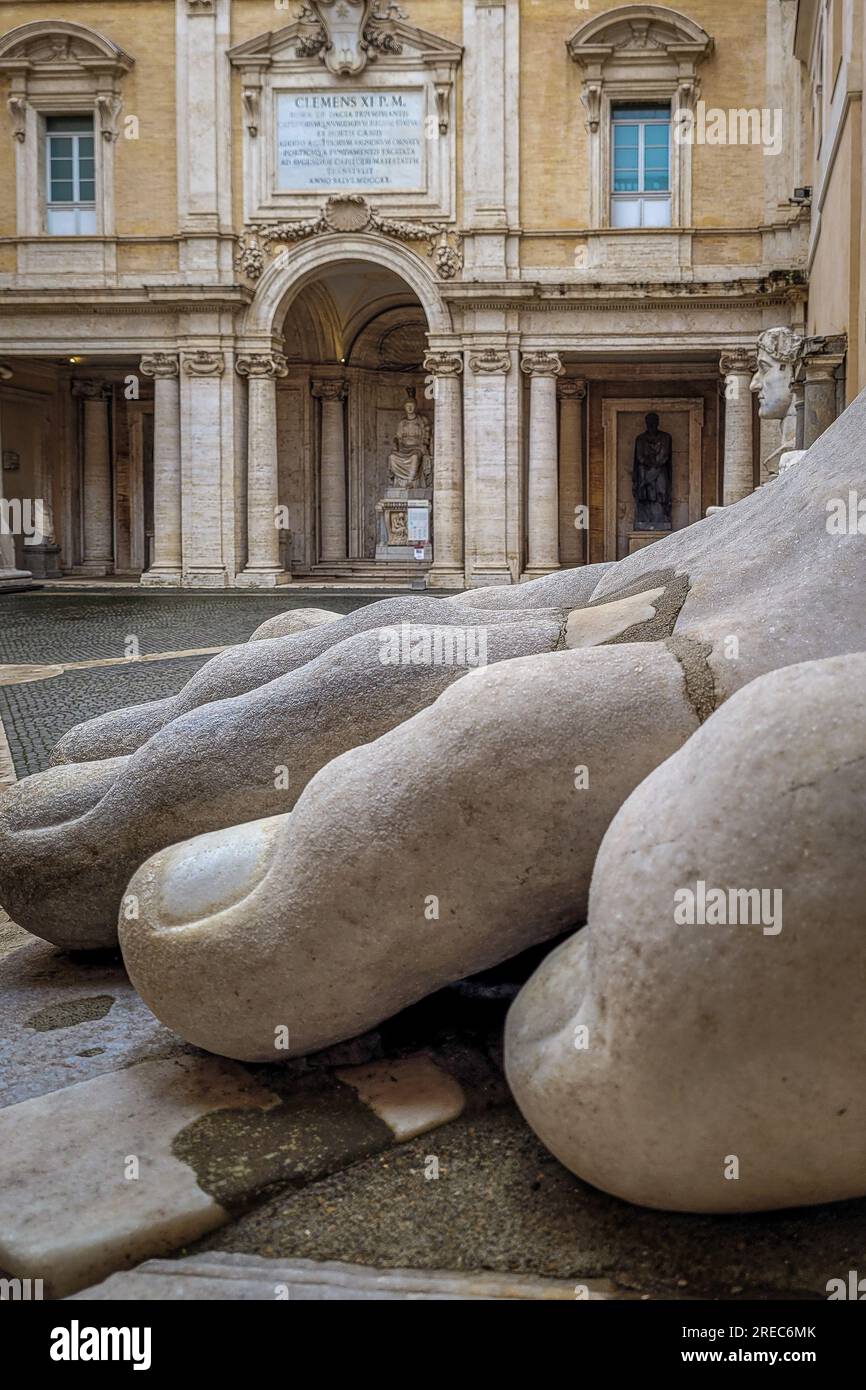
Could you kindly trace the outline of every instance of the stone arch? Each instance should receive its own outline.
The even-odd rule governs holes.
[[[594,46],[637,53],[657,51],[673,45],[696,45],[704,57],[711,48],[713,41],[701,25],[672,8],[654,4],[630,4],[608,11],[589,20],[581,26],[568,43],[569,50],[575,58],[581,50]]]
[[[56,60],[59,55],[51,52],[51,45],[67,39],[62,60],[74,62],[83,58],[91,65],[96,57],[127,71],[133,64],[133,60],[117,45],[97,31],[83,24],[59,19],[41,19],[20,25],[0,38],[0,60],[14,58],[18,61],[28,59],[34,63]]]
[[[398,243],[365,233],[320,236],[274,259],[261,276],[255,296],[244,317],[239,335],[245,342],[274,344],[280,338],[283,319],[292,302],[302,289],[330,267],[349,262],[373,265],[380,269],[389,269],[401,279],[414,294],[423,308],[430,333],[445,334],[453,332],[450,312],[442,297],[435,276],[419,257]]]

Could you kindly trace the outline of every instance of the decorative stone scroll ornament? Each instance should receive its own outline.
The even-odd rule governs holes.
[[[71,392],[74,397],[87,400],[108,400],[112,393],[110,383],[92,379],[80,379],[76,378],[71,381]]]
[[[362,194],[340,194],[330,197],[316,217],[299,221],[252,224],[239,239],[235,267],[251,280],[259,279],[265,267],[266,257],[279,242],[289,244],[322,234],[372,232],[402,241],[428,242],[428,252],[440,277],[444,279],[453,279],[464,266],[460,236],[447,228],[435,223],[396,220],[377,213]]]
[[[565,377],[557,382],[557,395],[562,400],[574,400],[581,401],[585,400],[587,393],[586,381]]]
[[[13,133],[14,139],[22,143],[26,140],[26,115],[27,107],[25,99],[19,96],[12,96],[7,100],[7,105],[13,124]]]
[[[97,94],[95,101],[95,107],[101,136],[105,142],[115,142],[118,138],[118,118],[123,105],[121,97],[116,94]]]
[[[288,365],[286,357],[279,353],[251,353],[238,356],[236,364],[236,371],[243,377],[270,378],[285,377],[288,372]]]
[[[225,367],[224,354],[220,351],[198,350],[183,354],[183,370],[185,374],[193,376],[217,376],[223,374]]]
[[[521,371],[528,376],[556,377],[562,374],[563,369],[560,357],[557,353],[543,351],[523,353],[521,360]]]
[[[313,382],[311,390],[314,397],[327,401],[342,401],[348,396],[348,384],[345,380],[337,378],[330,379],[320,379]]]
[[[156,378],[171,378],[179,376],[179,367],[177,355],[169,353],[159,352],[143,356],[140,361],[140,370],[146,376]]]
[[[299,57],[319,56],[329,72],[341,76],[354,76],[363,71],[368,62],[375,59],[377,51],[395,54],[401,53],[402,47],[393,30],[393,20],[408,18],[398,5],[384,0],[307,0],[300,13],[299,24],[303,26],[296,50]]]
[[[741,348],[722,353],[720,360],[720,370],[723,377],[746,375],[753,377],[758,365],[757,353],[749,349]]]
[[[507,351],[488,348],[469,356],[469,365],[474,375],[505,375],[510,371],[511,365],[510,355]]]
[[[462,354],[456,351],[442,350],[431,350],[424,355],[423,368],[425,372],[436,377],[456,377],[463,373],[464,367]]]

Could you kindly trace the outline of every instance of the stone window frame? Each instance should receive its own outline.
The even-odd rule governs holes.
[[[0,38],[0,73],[9,77],[10,87],[7,104],[16,146],[16,225],[18,237],[40,237],[54,242],[69,239],[83,242],[93,237],[112,236],[115,231],[114,158],[118,118],[122,107],[121,82],[135,61],[105,36],[83,24],[62,20],[38,20],[19,26]],[[46,117],[84,115],[93,116],[95,141],[96,205],[96,232],[77,235],[48,233],[46,214]]]
[[[589,141],[590,192],[590,230],[611,230],[612,158],[612,107],[623,102],[671,103],[671,217],[670,231],[690,227],[692,220],[692,145],[675,141],[676,122],[684,111],[693,112],[701,89],[696,68],[713,52],[714,40],[698,23],[663,5],[641,4],[620,6],[588,21],[566,42],[568,54],[583,72],[581,100],[586,110]],[[636,234],[645,229],[629,229]]]

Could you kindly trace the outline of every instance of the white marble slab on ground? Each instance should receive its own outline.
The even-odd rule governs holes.
[[[278,1099],[255,1083],[240,1066],[214,1058],[179,1057],[147,1062],[0,1110],[0,1268],[12,1276],[44,1280],[46,1297],[61,1297],[151,1256],[162,1255],[219,1227],[228,1219],[226,1211],[199,1186],[194,1168],[175,1157],[171,1147],[176,1135],[202,1116],[219,1109],[270,1108]]]
[[[0,911],[0,1108],[140,1062],[179,1053],[193,1055],[193,1050],[157,1020],[130,983],[119,957],[70,957],[12,924]]]
[[[353,1087],[361,1101],[368,1105],[390,1128],[398,1142],[404,1142],[454,1119],[461,1114],[465,1104],[464,1092],[458,1081],[427,1055],[419,1054],[411,1057],[382,1061],[340,1069],[334,1073],[339,1080]]]
[[[607,1280],[578,1283],[520,1275],[375,1268],[332,1261],[320,1262],[304,1259],[285,1261],[238,1253],[211,1252],[176,1261],[153,1259],[130,1271],[113,1275],[103,1283],[73,1295],[75,1300],[161,1301],[165,1300],[276,1301],[315,1301],[524,1300],[593,1301],[624,1297]]]

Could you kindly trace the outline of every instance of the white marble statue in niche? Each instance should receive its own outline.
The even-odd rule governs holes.
[[[394,440],[394,451],[389,454],[389,480],[392,486],[409,489],[420,487],[429,488],[432,483],[432,467],[431,430],[429,422],[425,416],[418,413],[415,398],[409,397],[404,406],[404,416],[399,425]]]

